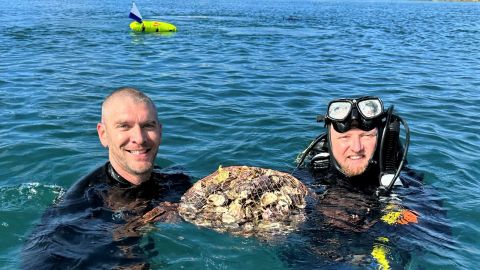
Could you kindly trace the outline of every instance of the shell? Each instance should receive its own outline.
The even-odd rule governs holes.
[[[277,202],[278,198],[275,194],[271,192],[266,192],[268,193],[264,193],[261,198],[261,205],[264,207],[269,205],[275,202]]]
[[[229,205],[228,212],[231,216],[232,216],[237,220],[241,220],[245,218],[245,213],[243,209],[242,210],[242,205],[240,204],[239,199],[237,199]]]
[[[179,213],[185,220],[200,226],[212,228],[219,231],[247,236],[254,235],[260,237],[269,236],[273,234],[286,233],[296,229],[305,219],[306,196],[310,193],[308,188],[292,175],[274,170],[255,167],[240,166],[222,167],[220,166],[218,170],[210,175],[196,182],[183,196],[178,208]]]
[[[236,222],[237,220],[236,218],[229,213],[227,212],[226,212],[222,214],[222,222],[226,224],[232,224]]]
[[[226,202],[226,198],[222,195],[218,194],[213,194],[208,197],[208,202],[215,206],[222,206]]]

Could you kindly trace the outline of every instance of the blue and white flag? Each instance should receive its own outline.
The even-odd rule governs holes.
[[[138,22],[138,23],[142,23],[142,17],[134,1],[132,4],[131,12],[130,10],[129,18],[130,18]]]

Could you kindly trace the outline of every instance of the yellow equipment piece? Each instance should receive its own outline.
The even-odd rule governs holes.
[[[145,21],[145,20],[141,23],[137,23],[139,22],[134,21],[130,24],[130,28],[134,31],[141,32],[146,32],[150,33],[159,32],[176,32],[176,27],[172,24],[164,22],[152,21]]]
[[[391,269],[388,257],[389,253],[389,249],[387,246],[389,239],[385,237],[379,237],[374,245],[373,249],[371,253],[371,254],[375,260],[378,264],[378,268],[377,269],[383,270],[387,270]]]
[[[404,209],[398,206],[393,204],[388,204],[385,210],[387,213],[382,216],[381,220],[390,225],[398,224],[405,225],[411,223],[418,223],[419,215],[418,213],[412,210]]]

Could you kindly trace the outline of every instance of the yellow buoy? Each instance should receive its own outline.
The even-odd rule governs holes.
[[[144,32],[152,33],[157,32],[176,32],[176,27],[172,24],[164,22],[154,21],[146,21],[144,19],[142,23],[138,23],[137,21],[132,21],[134,22],[130,23],[130,27],[133,31]]]

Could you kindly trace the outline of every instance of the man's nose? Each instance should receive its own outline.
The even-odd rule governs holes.
[[[360,152],[363,148],[363,144],[362,144],[360,136],[354,136],[352,139],[351,144],[350,146],[352,151],[356,152]]]
[[[132,130],[132,135],[131,137],[133,142],[137,143],[138,144],[143,144],[146,140],[146,134],[142,128],[143,127],[137,126],[135,126]]]

